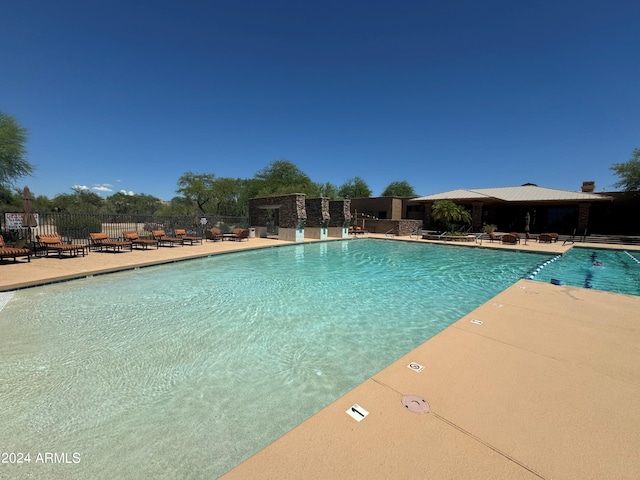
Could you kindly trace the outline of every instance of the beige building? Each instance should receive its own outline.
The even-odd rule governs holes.
[[[473,189],[458,189],[426,196],[410,198],[390,197],[358,198],[351,199],[351,211],[361,217],[384,220],[397,220],[404,219],[421,220],[424,229],[438,229],[430,214],[433,203],[439,200],[450,200],[468,209],[472,216],[472,231],[480,231],[484,225],[493,224],[501,231],[524,231],[528,213],[530,230],[534,232],[551,231],[564,234],[579,233],[633,233],[631,218],[640,212],[640,195],[613,193],[595,193],[595,182],[584,182],[581,191],[573,191],[547,188],[528,183],[520,186]]]

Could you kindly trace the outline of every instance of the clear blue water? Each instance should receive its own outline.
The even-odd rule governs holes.
[[[575,247],[566,254],[545,266],[536,274],[534,279],[543,282],[549,282],[553,279],[567,285],[633,295],[640,295],[640,252],[634,251],[626,252],[622,250],[594,249]]]
[[[217,256],[16,291],[0,311],[0,443],[3,451],[31,452],[31,464],[0,466],[0,477],[49,479],[214,478],[221,475],[405,353],[413,349],[550,258],[541,254],[359,239],[289,246]],[[79,454],[79,464],[35,464],[37,452]]]

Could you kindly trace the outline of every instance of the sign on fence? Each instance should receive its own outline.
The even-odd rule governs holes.
[[[22,226],[23,213],[5,213],[5,217],[6,229],[10,230],[11,229],[18,229],[27,228]],[[33,215],[36,221],[36,226],[40,225],[39,224],[39,218],[38,213],[34,213]]]

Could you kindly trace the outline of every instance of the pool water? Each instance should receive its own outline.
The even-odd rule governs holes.
[[[640,252],[634,251],[615,250],[574,247],[566,254],[544,266],[535,276],[535,280],[549,283],[553,280],[557,283],[580,287],[633,295],[640,295]]]
[[[0,466],[0,477],[53,479],[216,478],[413,348],[422,343],[550,258],[546,255],[530,253],[359,239],[288,246],[222,255],[15,291],[0,312],[0,444],[3,451],[32,453],[30,464]],[[70,463],[35,463],[37,453],[65,453]]]

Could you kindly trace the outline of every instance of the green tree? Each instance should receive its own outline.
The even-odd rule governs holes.
[[[358,177],[354,177],[347,180],[340,188],[338,192],[339,197],[344,198],[360,198],[371,197],[372,192],[366,182],[362,178]]]
[[[312,196],[315,192],[315,187],[309,176],[303,172],[293,163],[285,159],[280,159],[272,162],[266,167],[255,174],[254,179],[258,182],[259,188],[256,196],[263,196],[296,193],[303,193]]]
[[[415,197],[416,194],[412,186],[406,181],[393,181],[387,186],[381,195],[382,196],[407,197]]]
[[[194,202],[182,196],[177,196],[172,198],[168,205],[166,204],[161,205],[158,213],[162,215],[182,215],[186,216],[193,215],[194,207]]]
[[[37,212],[49,212],[53,211],[53,207],[52,202],[46,195],[38,195],[34,197],[32,202],[34,211]],[[22,195],[22,192],[19,193]]]
[[[22,208],[22,196],[21,192],[16,191],[12,191],[12,189],[4,186],[0,184],[0,208],[11,210],[17,210]]]
[[[215,196],[214,192],[215,186],[215,174],[196,174],[192,172],[187,172],[179,178],[177,193],[181,194],[189,201],[191,205],[195,202],[201,211],[207,211],[205,207]]]
[[[625,163],[618,163],[610,167],[620,179],[619,181],[614,184],[615,187],[620,188],[627,192],[640,190],[640,148],[635,148],[630,159]]]
[[[238,198],[236,208],[235,216],[248,216],[249,213],[248,209],[249,199],[257,197],[262,185],[262,182],[254,178],[248,179],[237,179],[238,185]]]
[[[331,200],[338,200],[340,197],[338,193],[338,188],[335,184],[328,182],[323,183],[316,183],[315,188],[317,192],[317,197],[323,197],[327,198]]]
[[[52,209],[59,212],[78,213],[99,213],[105,206],[104,200],[97,194],[88,190],[80,188],[73,188],[73,194],[58,194],[52,201]]]
[[[456,226],[454,222],[470,223],[472,219],[471,214],[463,206],[456,204],[450,200],[439,200],[434,202],[431,213],[432,218],[437,222],[444,222],[447,231],[452,231],[456,230]]]
[[[13,117],[0,111],[0,186],[12,186],[17,179],[31,174],[35,168],[25,158],[26,154],[27,130],[19,125],[19,124]]]
[[[159,198],[145,194],[138,194],[130,195],[123,192],[118,192],[105,199],[106,208],[109,212],[121,214],[145,214],[150,215],[156,213],[161,207],[162,205]]]
[[[214,206],[213,211],[216,215],[232,216],[241,215],[242,208],[239,205],[239,200],[241,192],[242,182],[240,179],[222,177],[215,179],[213,187],[213,195],[212,202]]]

